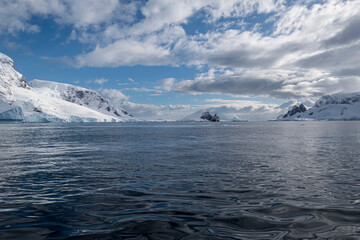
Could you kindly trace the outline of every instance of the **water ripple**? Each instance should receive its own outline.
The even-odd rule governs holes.
[[[164,123],[82,124],[58,124],[0,125],[0,152],[0,239],[220,239],[360,239],[360,179],[358,175],[360,168],[360,156],[360,122],[250,123],[244,124],[229,123],[223,124]]]

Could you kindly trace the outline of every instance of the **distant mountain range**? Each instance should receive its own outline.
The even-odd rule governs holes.
[[[313,104],[309,101],[301,103],[297,103],[294,101],[287,102],[279,106],[271,107],[267,106],[257,107],[250,106],[241,108],[227,107],[226,106],[202,109],[189,115],[180,121],[205,121],[201,117],[204,112],[208,112],[211,114],[217,114],[220,118],[221,121],[233,121],[235,122],[251,120],[274,120],[273,118],[274,114],[279,115],[276,120],[281,121],[292,121],[315,120],[360,120],[360,92],[356,92],[354,93],[347,93],[328,95],[323,96]]]
[[[289,101],[279,105],[268,105],[252,106],[236,107],[226,106],[205,108],[197,111],[191,114],[180,120],[181,121],[205,121],[201,117],[204,112],[208,112],[212,115],[216,114],[220,117],[220,121],[232,121],[236,122],[249,121],[266,121],[272,119],[276,119],[276,116],[286,111],[298,102],[294,101]],[[306,102],[307,107],[308,106],[313,104],[309,102]]]
[[[0,52],[0,121],[40,122],[113,122],[136,121],[136,119],[122,109],[114,107],[109,100],[105,99],[102,95],[95,91],[67,84],[38,80],[34,80],[27,83],[23,75],[17,72],[13,65],[13,60]]]

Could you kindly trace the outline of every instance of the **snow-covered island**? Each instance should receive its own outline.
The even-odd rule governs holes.
[[[313,107],[306,109],[304,105],[295,106],[285,114],[279,116],[277,120],[284,121],[309,120],[360,120],[360,91],[355,93],[341,93],[330,95],[326,95],[322,97],[315,103]]]
[[[113,106],[109,100],[105,99],[102,95],[95,91],[67,84],[38,80],[34,80],[27,83],[24,76],[15,70],[12,59],[4,54],[0,53],[0,121],[33,122],[116,122],[135,121],[136,119],[124,110]]]

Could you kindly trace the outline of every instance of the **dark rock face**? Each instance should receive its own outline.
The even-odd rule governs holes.
[[[219,122],[220,120],[219,116],[216,114],[215,114],[212,119],[212,122]]]
[[[216,113],[213,117],[209,112],[204,112],[200,118],[204,120],[210,121],[213,122],[219,122],[220,120],[219,116],[216,115]]]
[[[107,112],[111,112],[113,113],[117,116],[121,117],[120,111],[126,115],[130,115],[127,112],[123,110],[119,110],[112,106],[110,102],[97,92],[88,90],[78,90],[70,87],[69,86],[63,94],[62,92],[62,98],[63,100],[83,106],[89,106],[93,105],[99,109],[103,109],[107,111]]]
[[[82,99],[83,99],[85,95],[83,91],[75,91],[75,94],[77,98]]]
[[[32,110],[39,113],[42,113],[42,110],[38,108],[37,109],[36,107]]]
[[[29,89],[29,87],[26,82],[26,80],[24,76],[22,76],[19,82],[18,86],[24,88]]]
[[[330,104],[353,104],[359,102],[360,102],[360,96],[358,93],[357,95],[349,97],[336,97],[328,95],[326,95],[319,99],[315,104],[316,107],[319,107]]]
[[[211,121],[212,119],[212,115],[208,112],[203,112],[201,118],[200,116],[201,119]]]
[[[296,105],[290,110],[282,117],[283,119],[294,115],[298,113],[302,113],[306,111],[307,110],[305,106],[302,104],[301,104],[298,106]]]

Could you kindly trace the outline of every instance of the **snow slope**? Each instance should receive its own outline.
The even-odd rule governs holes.
[[[15,70],[13,64],[13,60],[9,57],[1,53],[0,54],[0,100],[10,103],[14,101],[14,93],[13,89],[16,88],[28,88],[27,84],[26,84],[24,76],[23,76]]]
[[[277,119],[280,120],[360,120],[360,91],[355,93],[347,93],[328,95],[322,97],[315,103],[313,107],[304,112],[295,114],[291,116]]]
[[[28,83],[31,89],[39,94],[46,95],[57,99],[61,99],[82,106],[89,108],[98,112],[118,118],[121,118],[127,121],[131,121],[135,119],[126,111],[122,109],[114,107],[109,100],[105,99],[102,95],[95,91],[72,85],[41,80],[33,80]]]
[[[0,120],[13,120],[27,122],[107,122],[130,121],[136,120],[122,109],[117,109],[111,105],[111,103],[98,93],[94,91],[66,84],[37,80],[32,82],[27,85],[24,77],[14,69],[13,62],[8,56],[0,53]]]

